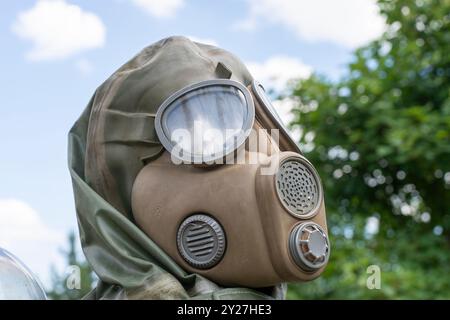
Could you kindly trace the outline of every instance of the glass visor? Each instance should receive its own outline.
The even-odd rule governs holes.
[[[257,81],[253,81],[252,86],[252,90],[259,103],[262,107],[267,115],[270,119],[270,123],[263,123],[268,127],[272,128],[279,129],[281,134],[280,140],[285,140],[284,144],[289,147],[287,148],[296,152],[302,154],[302,153],[296,142],[293,139],[288,130],[284,124],[281,118],[275,109],[263,86]],[[282,143],[284,141],[279,141]],[[258,113],[257,116],[258,119]]]
[[[0,248],[0,300],[46,300],[46,295],[42,286],[40,283],[30,270],[16,257],[4,249]]]
[[[244,143],[253,125],[255,110],[250,94],[246,88],[236,81],[221,79],[201,82],[178,91],[164,102],[158,110],[155,125],[158,136],[164,147],[175,157],[186,162],[202,163],[214,161],[222,158],[235,150]]]

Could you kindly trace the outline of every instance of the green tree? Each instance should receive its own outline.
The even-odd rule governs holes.
[[[57,272],[55,268],[52,268],[52,288],[47,292],[48,298],[56,300],[80,299],[84,296],[93,288],[96,278],[92,270],[86,260],[79,255],[77,251],[77,240],[74,232],[70,232],[68,236],[68,249],[61,251],[66,260],[66,268],[65,272],[61,274]]]
[[[450,0],[380,0],[378,4],[387,24],[386,32],[378,39],[355,51],[346,76],[334,83],[318,74],[293,86],[292,95],[298,102],[293,111],[297,117],[292,127],[300,127],[304,133],[300,142],[307,156],[318,168],[324,186],[332,247],[330,263],[322,278],[310,283],[290,286],[288,298],[450,298],[450,58]],[[381,290],[370,290],[366,288],[367,267],[373,264],[381,266]]]

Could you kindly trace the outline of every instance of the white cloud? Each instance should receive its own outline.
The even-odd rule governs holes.
[[[384,20],[378,13],[378,9],[375,0],[282,0],[247,0],[250,8],[248,17],[244,21],[239,21],[234,25],[234,29],[245,30],[253,30],[261,24],[261,19],[265,19],[272,23],[284,25],[295,32],[301,38],[310,41],[322,41],[335,43],[352,48],[362,45],[368,42],[381,34],[385,26]]]
[[[63,265],[62,259],[58,251],[65,243],[65,238],[62,233],[47,226],[36,211],[27,204],[19,200],[13,199],[0,199],[0,247],[4,248],[12,253],[24,262],[33,272],[39,276],[42,282],[48,283],[49,270],[51,264],[55,264],[60,269]]]
[[[273,89],[279,92],[283,91],[288,81],[294,79],[307,78],[311,74],[312,68],[295,58],[286,56],[278,55],[280,56],[274,56],[262,63],[250,62],[246,64],[250,72],[256,80],[260,82],[266,89]]]
[[[254,79],[261,83],[265,87],[266,91],[270,90],[274,90],[275,94],[279,94],[284,92],[290,80],[303,79],[308,78],[312,72],[312,67],[308,66],[298,59],[287,56],[280,55],[271,57],[262,63],[252,62],[246,63],[247,66]],[[287,97],[277,100],[273,100],[272,105],[286,127],[294,120],[294,116],[292,112],[293,107],[301,103],[294,97]],[[301,130],[298,128],[288,130],[295,141],[299,141],[302,134]]]
[[[310,66],[306,65],[296,58],[281,55],[279,56],[273,56],[262,63],[250,62],[246,64],[254,79],[260,82],[265,87],[266,91],[270,90],[274,90],[275,94],[281,94],[287,87],[289,80],[306,78],[310,76],[312,69]],[[294,116],[292,112],[293,107],[299,103],[298,99],[291,97],[287,97],[272,101],[273,106],[285,126],[289,125],[294,120]],[[289,130],[294,141],[298,141],[302,133],[298,129]]]
[[[184,0],[133,0],[133,3],[144,10],[151,15],[160,18],[166,18],[173,17],[179,9],[184,6]]]
[[[22,38],[32,42],[33,48],[26,54],[26,58],[33,61],[58,59],[65,58],[80,52],[90,49],[102,47],[105,43],[106,29],[101,19],[93,13],[82,10],[79,6],[67,3],[65,0],[39,0],[33,7],[23,12],[19,13],[12,27],[13,32]]]
[[[275,100],[272,102],[273,106],[283,122],[286,126],[290,124],[294,119],[294,115],[292,113],[292,109],[298,104],[297,100],[291,97],[286,97],[286,98]]]
[[[253,31],[257,29],[257,21],[256,14],[251,14],[250,16],[245,19],[238,21],[236,21],[233,25],[232,23],[231,29],[237,31]],[[252,9],[251,12],[253,11]]]
[[[209,38],[201,38],[193,36],[187,36],[189,39],[195,42],[206,44],[214,46],[218,46],[218,42],[216,40]]]

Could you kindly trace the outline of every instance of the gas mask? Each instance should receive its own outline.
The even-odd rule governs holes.
[[[138,226],[162,249],[188,272],[198,273],[224,286],[266,287],[285,282],[307,281],[318,277],[326,266],[330,253],[330,244],[328,239],[323,191],[319,176],[311,163],[303,156],[283,125],[262,86],[255,81],[246,87],[240,82],[230,78],[198,81],[172,93],[158,108],[155,117],[155,130],[164,150],[156,159],[146,164],[138,174],[132,187],[131,200],[133,216]]]

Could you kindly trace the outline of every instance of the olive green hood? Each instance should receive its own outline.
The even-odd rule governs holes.
[[[131,192],[136,176],[145,165],[159,156],[163,150],[155,131],[154,124],[155,113],[162,102],[175,92],[188,85],[205,80],[221,78],[231,78],[247,86],[251,83],[252,77],[240,60],[230,53],[216,47],[193,42],[183,37],[170,37],[147,47],[118,70],[98,88],[84,111],[69,133],[69,164],[73,185],[78,222],[82,246],[87,259],[100,280],[98,286],[88,297],[95,299],[178,299],[190,298],[205,299],[284,299],[285,285],[258,291],[244,288],[222,288],[201,276],[184,271],[135,224],[131,208]]]

